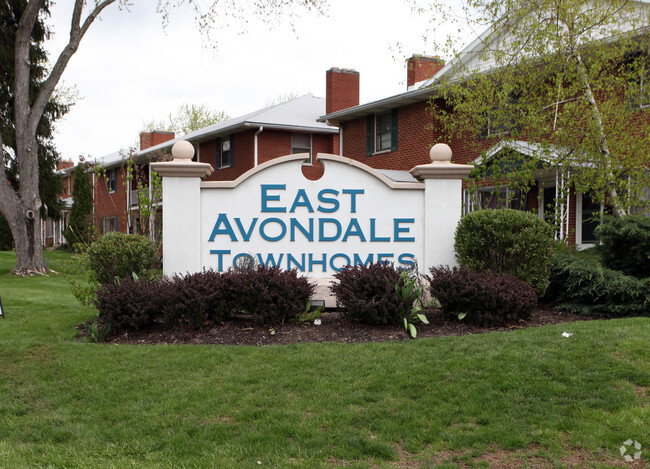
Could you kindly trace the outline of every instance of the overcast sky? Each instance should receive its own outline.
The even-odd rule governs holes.
[[[196,30],[193,17],[187,8],[173,9],[168,27],[163,29],[161,15],[155,12],[156,0],[135,1],[129,11],[119,10],[115,4],[105,10],[86,35],[63,75],[63,85],[76,87],[80,99],[63,122],[57,123],[56,145],[62,157],[76,159],[80,154],[99,157],[135,144],[143,124],[154,119],[161,120],[184,103],[204,105],[234,117],[265,107],[269,101],[290,93],[325,96],[325,71],[332,67],[353,68],[360,72],[360,91],[362,104],[407,90],[405,59],[415,53],[435,55],[439,52],[431,49],[433,37],[441,42],[447,34],[444,30],[430,31],[431,18],[413,13],[407,0],[329,0],[329,13],[327,17],[301,12],[293,32],[286,21],[272,28],[255,19],[247,23],[247,33],[239,34],[235,26],[220,29],[217,49],[212,48],[205,37]],[[55,35],[48,45],[52,61],[67,40],[72,1],[62,0],[52,7],[51,25]]]

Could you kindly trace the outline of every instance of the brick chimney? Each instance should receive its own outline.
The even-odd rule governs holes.
[[[57,164],[57,171],[60,171],[64,169],[73,167],[75,165],[73,161],[74,160],[69,159],[67,160],[60,160]]]
[[[445,64],[443,60],[438,56],[430,56],[414,54],[411,58],[407,59],[407,88],[413,86],[414,84],[428,79],[435,75]]]
[[[152,147],[175,138],[175,132],[155,130],[151,132],[140,132],[140,150]]]
[[[359,105],[359,72],[351,69],[343,69],[334,67],[326,72],[326,114],[345,109]]]

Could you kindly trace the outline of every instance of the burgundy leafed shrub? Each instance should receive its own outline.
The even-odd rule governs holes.
[[[385,263],[373,263],[366,265],[349,266],[333,275],[338,281],[331,286],[330,290],[335,294],[337,303],[345,309],[341,314],[347,318],[370,324],[401,324],[406,313],[411,310],[413,303],[413,298],[403,300],[398,297],[395,288],[400,281],[400,272],[393,265]]]
[[[171,327],[184,327],[192,329],[198,329],[207,322],[218,323],[230,316],[224,292],[220,273],[210,270],[183,276],[177,276],[167,283],[169,291],[165,293],[166,299],[162,312],[162,320]]]
[[[510,275],[500,275],[493,272],[478,272],[465,268],[442,266],[431,268],[430,289],[431,295],[439,301],[443,311],[455,317],[462,313],[466,314],[463,320],[481,325],[512,322],[518,319],[527,318],[538,300],[533,288],[526,283]]]
[[[101,286],[97,290],[95,303],[100,317],[111,323],[114,330],[127,329],[137,329],[151,324],[161,317],[163,306],[167,300],[166,295],[170,292],[169,281],[165,280],[152,281],[140,278],[137,282],[128,276],[119,283],[108,283]]]
[[[264,323],[278,323],[303,313],[314,290],[314,285],[309,282],[307,278],[299,277],[296,270],[283,270],[278,267],[268,267],[264,265],[259,265],[247,269],[237,270],[231,270],[222,274],[221,279],[223,308],[228,311],[243,312],[255,315]]]

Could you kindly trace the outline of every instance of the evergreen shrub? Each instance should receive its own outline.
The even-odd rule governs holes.
[[[314,286],[307,278],[298,276],[296,269],[284,270],[278,267],[269,267],[265,265],[258,265],[238,270],[230,270],[222,274],[220,281],[221,294],[219,306],[227,315],[233,312],[243,312],[254,315],[263,323],[278,323],[295,317],[304,312],[308,303],[314,291]]]
[[[559,251],[554,257],[549,286],[544,299],[556,302],[556,309],[584,315],[608,317],[643,316],[650,316],[650,278],[642,279],[627,275],[622,272],[603,267],[597,260],[567,251]]]
[[[487,272],[480,272],[462,267],[439,266],[430,268],[430,294],[439,301],[442,310],[447,314],[478,325],[484,325],[510,323],[516,320],[527,318],[537,302],[537,297],[533,288],[526,283],[513,276],[507,275],[501,275],[491,271]]]
[[[13,237],[8,223],[4,217],[0,214],[0,251],[10,251],[13,247]]]
[[[385,263],[371,263],[367,265],[348,266],[333,275],[338,282],[333,283],[330,289],[336,297],[337,304],[344,308],[341,316],[369,324],[402,324],[404,316],[411,312],[417,293],[413,292],[413,297],[399,297],[396,291],[396,286],[400,288],[404,286],[404,277],[400,277],[402,273],[391,264]]]
[[[91,183],[85,171],[85,166],[80,164],[75,167],[73,175],[73,204],[71,209],[69,222],[65,232],[65,237],[68,243],[73,250],[79,252],[84,251],[87,246],[91,243],[95,235],[95,231],[92,227],[93,195]]]
[[[650,277],[650,217],[628,215],[623,218],[606,217],[601,225],[597,228],[595,233],[601,244],[597,246],[603,265],[607,268],[615,270],[640,278]]]
[[[104,235],[90,245],[86,253],[86,258],[88,266],[94,274],[96,280],[99,284],[112,283],[117,279],[123,279],[131,277],[134,272],[137,276],[146,276],[156,261],[158,256],[156,245],[149,239],[140,235],[112,232]]]
[[[535,289],[538,296],[542,296],[548,285],[553,252],[553,230],[551,226],[531,213],[509,209],[499,209],[497,210],[481,210],[470,213],[461,218],[455,234],[455,242],[456,258],[462,267],[483,272],[488,271],[515,276]]]

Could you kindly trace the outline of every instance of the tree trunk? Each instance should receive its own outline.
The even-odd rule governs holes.
[[[601,159],[601,167],[609,181],[615,182],[615,177],[611,170],[610,163],[612,158],[607,141],[606,134],[598,105],[591,89],[591,86],[587,77],[587,73],[580,53],[575,53],[579,76],[586,98],[592,111],[592,115],[597,126]],[[614,184],[610,184],[607,190],[614,213],[617,218],[623,218],[627,213],[620,202],[619,195],[613,185]]]
[[[5,216],[10,227],[15,244],[16,250],[16,264],[11,273],[20,275],[45,274],[48,270],[47,265],[44,259],[40,225],[40,212],[39,208],[33,207],[27,208],[21,203],[14,212],[12,209],[10,217]]]
[[[16,248],[16,265],[11,273],[20,275],[43,274],[48,270],[43,254],[40,225],[40,215],[41,201],[38,195],[38,185],[33,183],[34,177],[20,178],[21,188],[20,195],[10,186],[6,178],[4,160],[0,166],[0,211],[4,216],[10,228]],[[28,161],[32,164],[23,164],[21,174],[35,173],[38,179],[38,157],[34,154]],[[35,138],[31,138],[31,145],[27,145],[27,152],[34,151],[37,147]],[[3,142],[0,136],[0,149],[2,149]]]

